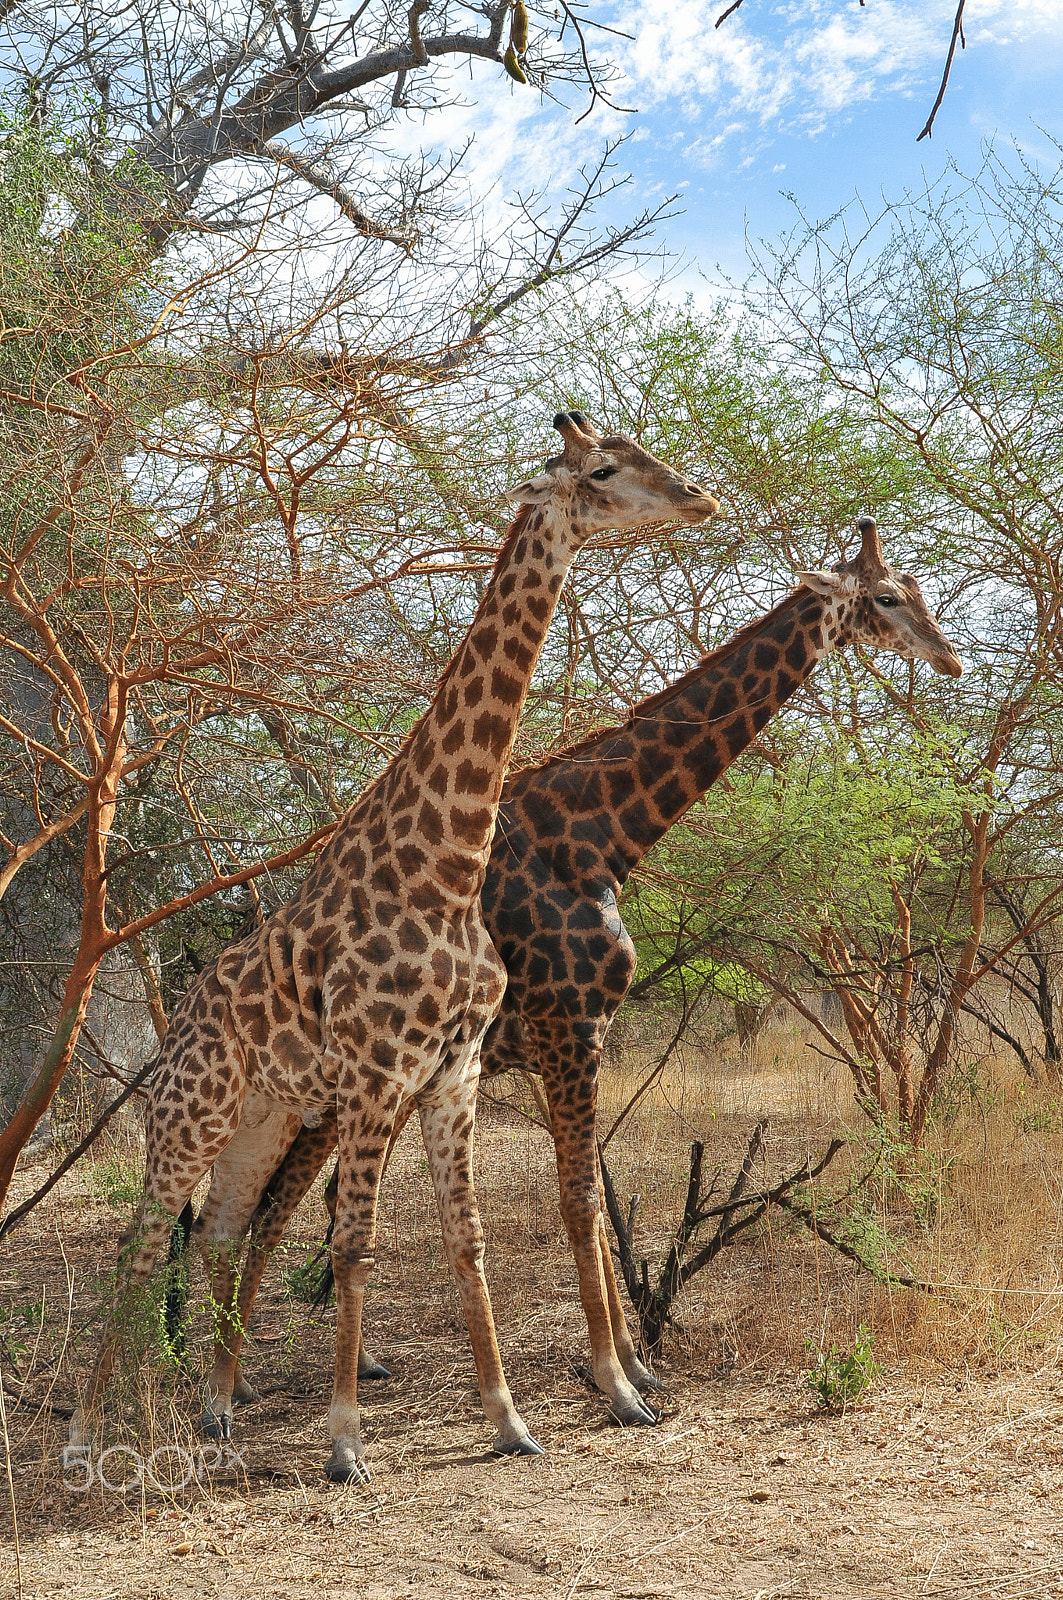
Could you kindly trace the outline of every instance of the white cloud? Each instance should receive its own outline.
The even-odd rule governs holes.
[[[563,202],[567,190],[579,186],[579,169],[598,157],[605,139],[633,131],[632,121],[607,110],[575,128],[572,110],[546,102],[533,87],[516,87],[495,62],[475,62],[470,76],[467,67],[452,75],[449,86],[460,102],[435,110],[425,122],[412,116],[392,127],[387,144],[394,153],[414,156],[426,146],[426,133],[435,152],[456,151],[472,140],[462,168],[469,195],[483,210],[484,223],[489,230],[512,218],[510,208],[515,196],[548,195],[553,205]]]
[[[909,95],[934,83],[943,65],[955,14],[955,0],[870,0],[862,8],[856,0],[788,0],[771,6],[751,0],[748,8],[731,15],[718,30],[713,24],[725,0],[707,8],[704,0],[618,0],[617,23],[637,36],[623,58],[633,94],[646,112],[674,104],[699,136],[693,156],[708,168],[721,162],[737,139],[758,141],[777,132],[816,134],[836,124],[847,108],[889,94]],[[968,0],[965,16],[969,48],[1003,48],[1044,44],[1063,47],[1063,4],[1058,0]]]

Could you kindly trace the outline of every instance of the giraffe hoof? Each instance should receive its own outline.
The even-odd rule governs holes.
[[[357,1375],[358,1381],[382,1381],[392,1378],[392,1371],[378,1361],[374,1361],[363,1369],[359,1369]]]
[[[326,1477],[332,1482],[340,1484],[355,1483],[365,1485],[371,1481],[371,1475],[364,1458],[355,1454],[350,1448],[335,1445],[332,1454],[324,1469]]]
[[[231,1436],[232,1417],[230,1412],[224,1412],[220,1415],[208,1410],[203,1413],[200,1420],[199,1431],[203,1437],[213,1440],[229,1440]]]
[[[629,1379],[640,1393],[663,1390],[665,1386],[654,1374],[640,1364],[639,1370],[634,1373],[627,1373]]]
[[[257,1402],[262,1397],[249,1384],[245,1383],[238,1387],[234,1388],[232,1399],[234,1404],[243,1406]]]
[[[538,1443],[529,1433],[517,1439],[503,1439],[501,1435],[495,1439],[491,1447],[494,1454],[510,1456],[511,1455],[536,1456],[546,1454],[545,1448]]]
[[[659,1423],[662,1414],[637,1397],[633,1401],[624,1405],[610,1405],[610,1411],[613,1418],[620,1426],[654,1426]]]

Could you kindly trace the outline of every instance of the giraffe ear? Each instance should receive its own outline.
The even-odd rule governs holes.
[[[539,504],[548,500],[556,489],[555,479],[547,472],[508,489],[507,496],[511,500],[525,504]]]
[[[796,575],[800,583],[825,598],[833,598],[840,590],[844,582],[843,575],[835,572],[820,570],[817,571],[799,572]]]

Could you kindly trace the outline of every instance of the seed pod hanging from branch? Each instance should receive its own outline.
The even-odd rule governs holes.
[[[516,0],[512,12],[510,34],[510,44],[518,56],[523,56],[527,49],[529,40],[529,14],[524,0]]]
[[[508,74],[518,83],[527,84],[528,80],[518,61],[516,50],[511,42],[508,47],[503,58],[503,64]]]

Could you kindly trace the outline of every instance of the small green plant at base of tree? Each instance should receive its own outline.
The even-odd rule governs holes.
[[[814,1356],[815,1365],[806,1375],[806,1381],[820,1408],[826,1411],[843,1413],[863,1399],[881,1371],[872,1354],[873,1337],[866,1325],[860,1324],[855,1345],[851,1352],[840,1353],[833,1344],[828,1351],[810,1340],[806,1341],[807,1347]]]

